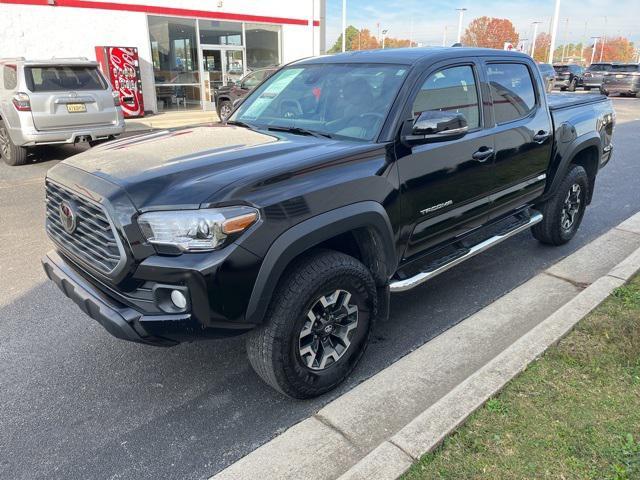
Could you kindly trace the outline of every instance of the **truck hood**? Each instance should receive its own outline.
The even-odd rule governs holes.
[[[348,143],[295,135],[271,135],[240,127],[204,126],[195,128],[170,130],[117,140],[87,151],[61,162],[60,170],[66,166],[75,167],[119,186],[125,190],[137,209],[143,210],[168,206],[199,205],[210,199],[220,189],[247,178],[262,178],[293,167],[293,161],[304,163],[329,151],[335,151],[338,146]]]

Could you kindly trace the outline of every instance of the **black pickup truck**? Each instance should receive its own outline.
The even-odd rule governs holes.
[[[600,95],[547,94],[534,60],[521,53],[469,48],[416,48],[351,53],[301,60],[285,66],[261,84],[235,108],[226,127],[205,127],[162,131],[112,142],[55,165],[46,178],[46,229],[56,248],[42,259],[46,273],[69,298],[116,337],[145,344],[169,346],[181,342],[246,334],[249,361],[261,378],[277,390],[296,398],[314,397],[333,388],[349,374],[363,354],[375,323],[388,316],[389,293],[407,291],[511,236],[530,228],[537,239],[552,246],[566,243],[575,235],[592,196],[597,173],[611,159],[615,116],[609,99]]]

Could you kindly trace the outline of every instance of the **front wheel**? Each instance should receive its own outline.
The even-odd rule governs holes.
[[[552,197],[548,199],[542,207],[543,220],[532,228],[533,236],[541,242],[547,244],[559,246],[569,242],[576,234],[582,221],[585,212],[588,195],[589,185],[588,175],[582,166],[574,165],[567,174]]]
[[[233,109],[233,105],[231,101],[222,101],[220,104],[218,114],[219,112],[220,121],[225,122],[226,122],[229,117],[230,116]]]
[[[577,86],[577,82],[576,79],[573,79],[570,83],[568,90],[571,92],[575,92]]]
[[[256,373],[271,387],[293,398],[312,398],[333,389],[346,378],[360,360],[368,343],[372,324],[377,312],[377,299],[375,282],[366,267],[356,259],[340,252],[323,250],[313,252],[298,260],[287,271],[277,288],[263,325],[249,333],[247,340],[247,351],[249,360]]]

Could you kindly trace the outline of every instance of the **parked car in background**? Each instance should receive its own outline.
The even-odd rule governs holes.
[[[537,65],[543,79],[545,86],[545,90],[551,93],[555,85],[556,75],[555,70],[551,64],[539,63]]]
[[[572,92],[576,90],[577,87],[583,86],[583,74],[584,70],[581,66],[573,64],[568,65],[564,64],[562,65],[554,65],[553,67],[556,73],[555,88],[559,88],[563,91],[567,90]]]
[[[613,64],[610,72],[604,77],[600,89],[603,94],[608,95],[613,93],[617,93],[623,96],[638,96],[640,99],[640,64],[635,63],[633,64]]]
[[[244,97],[252,90],[264,80],[272,75],[280,67],[272,67],[256,70],[249,73],[241,79],[238,83],[232,82],[229,85],[220,87],[214,91],[214,98],[218,115],[221,121],[226,121],[233,109],[235,101]]]
[[[9,166],[25,164],[29,147],[56,144],[71,144],[82,142],[93,144],[116,137],[124,131],[125,125],[119,98],[100,71],[98,63],[82,58],[37,61],[19,58],[15,59],[0,59],[0,155]]]
[[[603,78],[607,73],[611,71],[612,63],[604,63],[594,63],[589,66],[586,70],[583,76],[583,84],[584,90],[590,90],[593,88],[597,88],[599,89],[602,84]]]
[[[296,398],[314,397],[336,387],[354,369],[369,342],[373,326],[388,317],[390,293],[410,290],[518,233],[532,228],[533,237],[548,245],[564,245],[575,236],[594,193],[598,172],[610,161],[615,117],[610,100],[600,95],[542,94],[543,82],[532,58],[522,53],[472,48],[403,48],[313,57],[288,64],[252,91],[228,118],[229,128],[202,127],[156,133],[109,143],[62,161],[48,171],[46,181],[46,230],[56,249],[43,258],[45,271],[67,296],[116,337],[145,344],[169,346],[200,339],[229,337],[246,333],[248,359],[258,375],[278,391]]]

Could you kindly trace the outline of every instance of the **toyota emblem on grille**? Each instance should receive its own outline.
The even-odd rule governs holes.
[[[61,222],[64,229],[68,234],[72,234],[75,230],[77,226],[77,216],[75,208],[70,202],[64,201],[59,204],[59,217]]]

